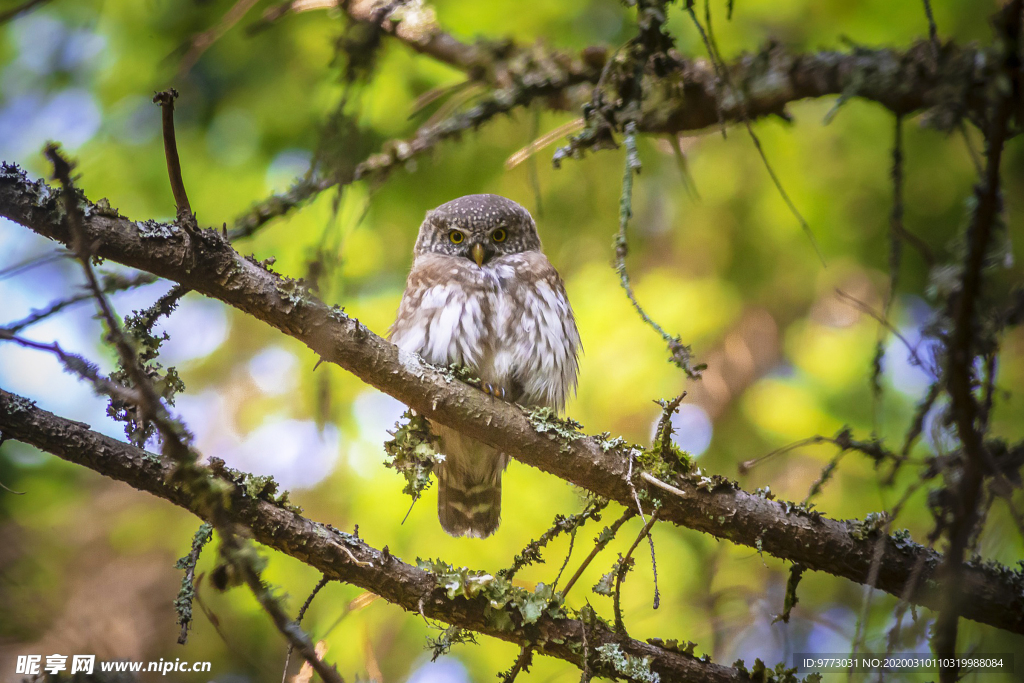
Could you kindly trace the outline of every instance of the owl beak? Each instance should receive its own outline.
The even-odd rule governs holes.
[[[478,266],[482,267],[485,259],[485,251],[483,245],[479,243],[477,243],[472,246],[471,253],[472,257]]]

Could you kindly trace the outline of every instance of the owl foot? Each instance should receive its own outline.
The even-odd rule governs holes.
[[[506,392],[504,387],[494,385],[486,382],[482,384],[482,390],[487,394],[503,400],[505,398]]]

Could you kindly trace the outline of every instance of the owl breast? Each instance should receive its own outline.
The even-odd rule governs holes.
[[[504,389],[506,398],[526,405],[539,405],[561,409],[576,383],[579,337],[562,282],[544,255],[538,252],[525,252],[497,258],[480,267],[467,259],[426,253],[416,259],[390,339],[403,349],[417,353],[437,366],[455,363],[469,367],[482,381]]]

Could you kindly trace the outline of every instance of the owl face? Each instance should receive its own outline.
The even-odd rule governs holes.
[[[535,223],[527,210],[509,199],[492,194],[465,195],[428,212],[420,228],[414,254],[432,253],[467,259],[482,267],[496,257],[528,251],[540,251],[541,245]]]

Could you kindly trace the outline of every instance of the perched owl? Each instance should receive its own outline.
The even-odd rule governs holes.
[[[529,212],[510,199],[490,194],[463,196],[428,212],[418,232],[413,264],[395,322],[388,337],[402,349],[416,353],[435,365],[461,364],[474,372],[489,394],[527,406],[545,406],[561,411],[569,393],[576,387],[580,338],[561,278],[541,250],[537,228]],[[431,424],[446,460],[434,466],[439,485],[438,513],[443,530],[454,536],[488,537],[500,525],[501,477],[508,460],[506,454],[437,423]]]

